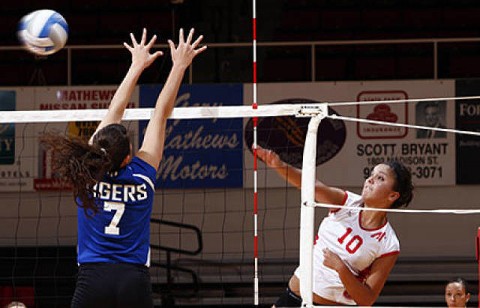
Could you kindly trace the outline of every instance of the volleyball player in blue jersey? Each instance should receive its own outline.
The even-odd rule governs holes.
[[[177,47],[169,40],[170,51],[173,64],[165,85],[158,97],[154,111],[145,132],[143,142],[138,152],[134,156],[127,131],[120,123],[135,86],[143,70],[152,64],[163,53],[159,52],[149,53],[156,39],[156,35],[147,43],[147,34],[145,29],[139,44],[131,33],[132,44],[123,43],[132,55],[132,63],[125,77],[113,97],[106,115],[89,141],[78,138],[70,138],[60,135],[46,134],[40,139],[46,147],[52,150],[54,172],[72,185],[78,206],[78,256],[79,270],[76,287],[71,307],[152,307],[153,303],[148,268],[150,260],[150,230],[149,226],[155,188],[156,172],[161,160],[164,146],[166,122],[173,108],[185,71],[197,55],[205,50],[207,46],[199,47],[202,36],[193,41],[193,28],[185,39],[182,29],[179,34],[179,42]]]

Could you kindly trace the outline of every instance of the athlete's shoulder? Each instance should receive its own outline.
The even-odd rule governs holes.
[[[387,223],[383,229],[384,234],[384,238],[382,239],[381,243],[383,247],[383,253],[393,252],[397,251],[398,253],[400,249],[400,243],[398,238],[394,229],[388,221]]]
[[[133,157],[131,161],[125,166],[117,172],[109,174],[105,177],[104,181],[107,182],[121,184],[131,184],[135,185],[147,182],[146,183],[154,189],[156,180],[156,170],[150,165],[141,159],[137,157]]]
[[[138,156],[134,156],[131,160],[127,165],[127,167],[129,166],[133,168],[140,168],[150,171],[156,172],[155,168]]]
[[[134,174],[143,174],[153,179],[156,177],[156,169],[152,166],[136,155],[125,167],[126,172],[128,172]]]

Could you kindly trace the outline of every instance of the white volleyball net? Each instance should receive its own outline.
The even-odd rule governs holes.
[[[258,253],[260,260],[259,276],[261,287],[269,288],[269,284],[283,284],[291,272],[292,263],[298,252],[298,219],[285,219],[288,212],[299,210],[295,195],[289,196],[285,185],[271,192],[266,189],[269,185],[266,177],[260,178],[259,225],[259,244],[254,247],[253,192],[253,157],[250,146],[252,130],[250,118],[259,115],[270,117],[298,113],[299,106],[285,105],[253,111],[249,106],[236,106],[225,96],[221,103],[233,106],[181,107],[175,109],[168,123],[164,157],[158,172],[157,188],[151,223],[151,267],[152,283],[156,305],[250,305],[253,301],[253,274],[254,254]],[[56,132],[70,136],[89,137],[106,111],[105,105],[94,100],[109,98],[113,92],[58,91],[40,90],[48,99],[41,98],[31,104],[42,110],[7,110],[0,112],[1,138],[3,144],[0,186],[3,203],[0,215],[2,271],[0,275],[0,299],[2,305],[15,300],[23,302],[30,306],[68,306],[74,289],[76,272],[77,210],[70,187],[58,179],[51,168],[52,154],[41,148],[37,137],[46,132]],[[129,108],[125,114],[124,123],[130,133],[135,149],[141,143],[143,130],[153,108]],[[53,110],[59,106],[44,102],[59,99],[76,110]],[[6,91],[3,101],[8,102],[15,93],[18,104],[24,92]],[[270,303],[278,292],[273,291],[268,295],[260,295],[260,303]],[[81,98],[93,100],[85,105],[77,103]],[[187,94],[180,94],[177,102],[181,105]],[[232,96],[241,97],[235,91]],[[271,215],[275,220],[269,221]]]
[[[250,98],[237,99],[244,90],[240,85],[196,90],[194,85],[182,90],[177,100],[177,107],[168,123],[164,157],[159,172],[151,224],[152,260],[151,274],[156,305],[203,305],[207,306],[250,305],[254,302],[254,255],[258,253],[259,302],[266,307],[274,302],[297,266],[311,260],[311,245],[316,226],[312,200],[300,203],[301,193],[258,161],[258,181],[253,177],[254,163],[253,143],[277,151],[281,158],[300,169],[305,162],[310,164],[309,182],[313,183],[316,171],[330,179],[329,184],[357,190],[373,164],[392,157],[411,162],[410,167],[419,172],[414,180],[421,185],[414,208],[452,212],[451,203],[438,201],[447,200],[445,187],[455,185],[455,161],[451,162],[456,133],[477,138],[476,133],[462,129],[439,128],[449,133],[446,137],[428,141],[418,138],[416,130],[425,126],[415,124],[415,113],[425,101],[404,99],[390,108],[390,115],[397,115],[396,122],[408,125],[391,131],[383,121],[394,123],[392,117],[370,119],[371,123],[354,123],[347,118],[367,117],[373,113],[385,114],[384,101],[361,105],[366,111],[351,105],[320,104],[312,99],[271,100],[277,103],[261,105],[256,109],[242,105]],[[2,202],[0,217],[2,268],[0,286],[2,303],[15,299],[39,306],[68,306],[73,292],[76,270],[76,210],[71,191],[56,179],[50,168],[51,155],[38,146],[38,136],[44,132],[53,131],[76,136],[89,136],[105,112],[106,102],[115,90],[111,89],[59,89],[20,89],[2,92],[1,126],[0,187]],[[461,234],[472,234],[470,228],[478,224],[470,216],[460,223],[452,218],[432,218],[428,225],[418,216],[407,218],[401,214],[390,218],[398,225],[406,257],[441,255],[447,259],[459,253],[469,262],[467,245],[450,239],[455,236],[436,226],[444,224],[456,229]],[[139,89],[125,115],[125,120],[136,149],[143,138],[143,129],[153,109],[142,103],[157,95],[160,88],[146,86]],[[310,118],[317,118],[319,113],[325,116],[318,125],[319,134],[311,138],[314,150],[306,161],[302,156]],[[414,232],[414,227],[422,223],[438,234],[440,239],[433,240],[425,233]],[[475,204],[460,198],[455,211],[475,211]],[[253,192],[257,188],[259,197],[257,227],[253,218]],[[459,194],[476,196],[475,184],[458,188]],[[253,137],[252,117],[258,117],[258,137]],[[258,228],[258,252],[254,244],[254,228]],[[204,96],[214,92],[218,100],[208,101]],[[445,108],[450,116],[455,112],[450,102]],[[467,275],[467,279],[476,281],[476,273]],[[16,97],[17,106],[11,105],[12,95]],[[427,240],[434,243],[429,247],[424,246]],[[368,163],[359,165],[360,157]],[[301,287],[308,291],[308,281]],[[448,249],[438,243],[448,243]],[[454,127],[450,119],[447,127]],[[307,188],[302,194],[311,194]]]

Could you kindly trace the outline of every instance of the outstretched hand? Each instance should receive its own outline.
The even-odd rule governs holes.
[[[150,50],[154,44],[157,38],[155,34],[146,45],[147,35],[147,31],[144,27],[140,43],[138,43],[133,34],[130,32],[131,42],[132,40],[131,46],[125,42],[124,45],[130,52],[132,56],[132,65],[137,65],[143,69],[144,69],[151,65],[159,56],[163,55],[163,52],[159,51],[152,54]]]
[[[258,145],[257,146],[257,156],[268,166],[272,168],[283,168],[288,167],[286,163],[280,159],[279,155],[273,151],[269,149],[265,149]]]
[[[203,39],[203,35],[201,35],[192,43],[194,33],[194,29],[192,28],[189,33],[185,41],[183,28],[179,30],[179,42],[177,48],[172,40],[168,40],[168,45],[169,43],[171,53],[172,61],[175,65],[181,67],[185,69],[190,65],[195,57],[202,52],[207,49],[207,46],[203,46],[199,48],[197,48],[200,43]]]

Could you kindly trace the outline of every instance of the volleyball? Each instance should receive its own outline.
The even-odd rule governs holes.
[[[44,9],[40,10],[34,11],[26,15],[20,20],[17,33],[20,41],[28,51],[38,55],[45,56],[50,55],[58,51],[64,47],[68,38],[68,25],[63,16],[54,10]]]

